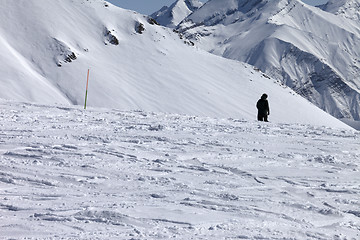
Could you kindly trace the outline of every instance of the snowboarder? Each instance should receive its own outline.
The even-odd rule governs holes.
[[[258,101],[256,105],[256,106],[258,110],[258,116],[257,114],[258,121],[263,121],[268,122],[268,115],[270,115],[269,102],[268,104],[267,96],[268,98],[267,94],[264,93]]]

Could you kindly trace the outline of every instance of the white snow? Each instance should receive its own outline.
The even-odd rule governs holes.
[[[360,12],[359,14],[360,1],[358,0],[329,0],[326,4],[319,6],[319,7],[325,11],[338,15],[342,16],[346,18],[358,21],[360,20]]]
[[[116,110],[74,107],[59,105],[45,105],[0,101],[0,190],[0,239],[205,239],[209,240],[228,239],[359,239],[360,235],[360,167],[359,132],[298,124],[261,123],[231,118],[226,119],[139,111],[120,111]]]
[[[66,0],[56,1],[22,0],[18,1],[4,0],[0,6],[0,39],[2,43],[0,50],[3,63],[0,67],[0,98],[12,100],[51,104],[52,103],[84,105],[87,69],[90,68],[88,106],[114,108],[125,110],[139,110],[217,117],[232,117],[250,120],[256,119],[255,103],[265,91],[269,96],[271,115],[270,120],[276,122],[314,124],[335,127],[346,127],[336,120],[303,99],[274,79],[269,78],[249,65],[213,55],[184,43],[171,29],[149,24],[148,17],[116,7],[103,1],[76,1]],[[145,29],[142,34],[138,33],[137,28],[141,24]]]
[[[165,6],[158,11],[150,15],[158,22],[158,23],[164,26],[172,28],[176,27],[178,24],[193,12],[198,9],[203,5],[203,3],[197,0],[177,0],[177,1],[173,3],[170,7]]]
[[[228,58],[246,62],[257,67],[270,76],[281,81],[325,111],[338,118],[359,121],[360,117],[360,83],[358,77],[360,73],[359,48],[354,47],[360,45],[360,25],[355,14],[359,9],[359,0],[351,0],[331,1],[322,8],[330,12],[323,11],[319,8],[307,5],[299,0],[260,0],[256,1],[246,0],[210,0],[199,9],[187,17],[177,28],[188,39],[194,42],[196,46],[218,55]]]
[[[208,239],[358,239],[360,230],[359,133],[321,110],[276,80],[247,64],[222,58],[191,46],[170,29],[150,24],[148,17],[116,7],[101,0],[2,0],[0,7],[0,160],[0,239]],[[264,92],[268,93],[271,111],[270,123],[256,123],[255,103]],[[90,78],[87,110],[83,109],[87,71],[90,67]]]

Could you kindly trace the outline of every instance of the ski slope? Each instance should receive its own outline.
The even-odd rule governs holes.
[[[48,1],[44,0],[4,0],[0,6],[0,58],[2,63],[0,67],[0,99],[51,104],[84,105],[85,97],[86,75],[90,68],[88,100],[87,106],[113,108],[124,110],[139,110],[216,117],[231,117],[252,120],[256,118],[255,103],[263,93],[268,93],[271,111],[270,120],[276,122],[314,124],[335,127],[345,127],[342,123],[334,119],[284,86],[276,79],[272,79],[249,65],[217,56],[191,46],[170,29],[153,24],[149,17],[116,7],[102,0],[77,1],[65,0]],[[140,25],[145,30],[139,31]]]
[[[148,17],[116,7],[102,0],[2,0],[0,7],[0,160],[0,239],[208,239],[358,239],[360,230],[359,197],[359,133],[313,105],[281,83],[247,64],[218,57],[190,45],[170,29],[154,25]],[[268,94],[271,108],[270,123],[256,123],[255,103],[264,92]],[[87,69],[90,73],[88,109],[83,110]]]
[[[234,118],[216,118],[138,111],[124,111],[95,108],[84,110],[80,107],[63,105],[47,105],[0,101],[0,239],[208,239],[360,239],[360,234],[360,168],[359,131],[300,124],[261,123]]]

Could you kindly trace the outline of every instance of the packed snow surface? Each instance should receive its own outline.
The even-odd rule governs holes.
[[[360,239],[360,164],[359,131],[299,124],[263,123],[231,118],[226,119],[139,111],[123,111],[91,108],[87,110],[77,107],[58,105],[43,105],[0,101],[0,190],[0,239],[202,239]]]

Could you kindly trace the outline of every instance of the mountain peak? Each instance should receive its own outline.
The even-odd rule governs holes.
[[[346,18],[358,21],[360,20],[360,0],[329,0],[328,3],[324,4],[325,5],[320,6],[321,9],[328,12],[345,17]]]
[[[242,19],[257,16],[260,14],[263,16],[266,15],[269,17],[276,14],[287,7],[295,5],[299,3],[299,0],[271,0],[273,1],[265,0],[210,0],[201,8],[196,11],[187,18],[187,20],[196,24],[196,25],[201,24],[208,25],[206,26],[221,24],[227,25]]]
[[[198,0],[178,0],[169,7],[164,7],[159,10],[151,15],[154,19],[162,25],[164,26],[171,27],[175,27],[185,18],[198,9],[204,4]]]
[[[198,0],[185,0],[186,5],[188,6],[190,10],[194,11],[200,8],[201,6],[202,8],[203,3]]]
[[[330,0],[328,4],[321,6],[326,12],[305,4],[299,0],[209,0],[205,5],[190,15],[178,26],[178,30],[189,40],[193,41],[197,46],[217,55],[251,64],[275,79],[279,79],[307,99],[337,118],[344,118],[360,120],[360,90],[360,84],[357,77],[360,73],[360,52],[358,48],[354,47],[360,44],[359,24],[360,14],[359,15],[360,0]]]

